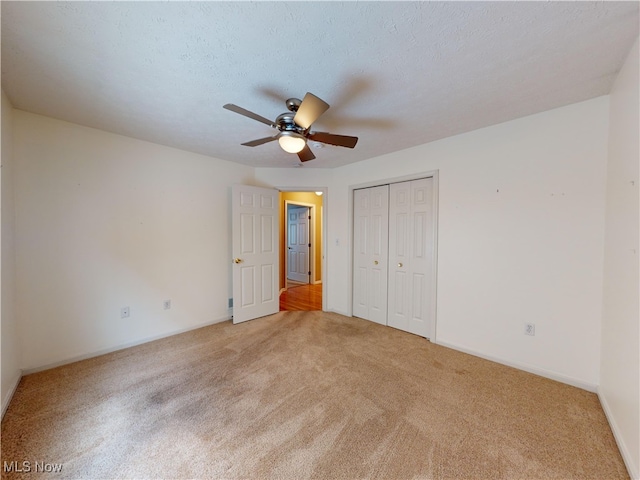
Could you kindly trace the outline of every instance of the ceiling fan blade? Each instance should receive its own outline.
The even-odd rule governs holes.
[[[240,107],[233,104],[224,104],[223,108],[253,119],[270,126],[275,127],[274,123],[266,118]]]
[[[323,132],[313,132],[307,136],[309,139],[323,143],[350,148],[354,148],[358,140],[358,137],[339,135]]]
[[[307,91],[295,115],[294,120],[296,124],[304,129],[308,129],[329,107],[329,104],[328,104],[316,96],[308,92]]]
[[[305,162],[316,158],[312,151],[310,149],[308,145],[304,145],[306,146],[297,154],[301,162]]]
[[[257,146],[276,140],[278,137],[278,135],[275,136],[262,138],[247,142],[241,144],[241,145],[246,146],[253,147]]]

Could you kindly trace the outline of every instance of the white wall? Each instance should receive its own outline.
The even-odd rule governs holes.
[[[604,308],[602,324],[602,354],[599,394],[613,430],[630,472],[633,478],[640,479],[640,335],[639,324],[640,320],[639,297],[640,292],[639,261],[640,244],[639,231],[640,208],[639,201],[640,124],[639,117],[640,102],[639,93],[639,48],[637,40],[617,78],[610,96],[609,158],[607,168],[605,258],[604,267]]]
[[[15,266],[14,219],[13,176],[14,165],[13,148],[13,109],[7,96],[2,90],[1,111],[1,156],[2,166],[0,170],[1,180],[1,322],[1,386],[2,414],[5,410],[21,376],[18,329],[15,312],[15,280],[16,270]]]
[[[605,183],[608,118],[608,96],[595,99],[479,130],[333,170],[328,195],[328,277],[330,282],[328,308],[343,313],[350,313],[350,186],[439,170],[439,228],[437,316],[437,342],[562,380],[595,391],[599,378]],[[283,185],[288,176],[257,168],[256,178],[266,183]],[[536,337],[524,336],[524,322],[536,323]],[[294,171],[290,181],[300,183]]]
[[[611,140],[609,144],[609,97],[602,97],[335,169],[255,169],[218,160],[10,109],[3,94],[2,129],[2,398],[21,367],[33,369],[225,319],[230,288],[229,188],[232,183],[250,183],[295,189],[326,187],[328,284],[327,309],[350,314],[350,187],[438,170],[439,175],[438,342],[594,390],[600,380],[602,395],[637,468],[638,372],[627,367],[638,364],[638,265],[630,269],[628,243],[638,250],[638,197],[629,180],[637,177],[637,110],[634,125],[628,118],[637,102],[637,66],[630,65],[621,73],[611,98]],[[15,307],[4,294],[13,288],[12,271],[17,274]],[[524,322],[536,323],[536,337],[523,336]],[[12,176],[15,180],[15,228],[11,212]],[[604,258],[605,199],[607,212],[607,262]],[[606,156],[611,156],[608,173],[609,191],[605,198]],[[120,319],[121,306],[131,307],[130,319]],[[603,277],[605,302],[600,363]],[[173,309],[161,310],[164,299],[172,299]],[[23,337],[18,343],[16,316]]]
[[[207,324],[229,318],[228,299],[231,295],[230,184],[253,182],[253,168],[149,143],[15,110],[14,135],[17,273],[16,309],[22,336],[23,368],[34,369]],[[120,319],[120,308],[130,306],[130,318]],[[165,299],[173,301],[171,310],[162,310]]]

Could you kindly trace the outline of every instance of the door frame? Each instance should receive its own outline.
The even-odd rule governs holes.
[[[348,186],[348,245],[349,247],[347,252],[348,260],[347,264],[348,272],[348,283],[349,287],[347,292],[348,302],[348,316],[353,316],[353,274],[354,270],[353,266],[354,258],[353,250],[355,246],[354,243],[354,215],[353,211],[354,203],[354,190],[359,189],[379,186],[427,178],[433,178],[433,207],[434,211],[433,226],[433,236],[434,254],[432,276],[432,283],[433,287],[430,301],[432,318],[433,319],[429,341],[437,344],[437,295],[438,243],[439,205],[438,201],[439,197],[439,170],[432,170],[410,175],[390,178],[386,178]],[[324,294],[323,296],[323,311],[324,309]]]
[[[322,192],[322,205],[320,208],[320,212],[316,212],[316,223],[318,218],[320,219],[322,250],[321,269],[322,267],[322,311],[327,311],[327,296],[329,280],[328,263],[327,238],[327,214],[328,210],[327,206],[329,201],[328,187],[289,187],[275,186],[274,188],[281,192]],[[286,276],[286,262],[285,264],[285,278]],[[286,213],[286,204],[285,211]]]
[[[288,209],[289,205],[308,208],[310,218],[308,224],[309,229],[308,236],[308,243],[311,243],[311,247],[309,247],[309,271],[311,272],[308,284],[315,284],[315,257],[316,249],[315,242],[311,240],[315,238],[316,224],[315,226],[316,218],[315,205],[297,201],[285,200],[285,204],[284,208],[285,212],[285,234],[284,238],[286,247],[289,245],[289,233],[288,226],[289,222],[288,213]],[[288,272],[288,255],[285,255],[284,263],[285,273],[285,281],[286,283]]]

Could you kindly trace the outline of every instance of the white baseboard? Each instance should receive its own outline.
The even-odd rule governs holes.
[[[597,393],[597,385],[586,382],[551,371],[529,365],[511,361],[478,352],[472,349],[463,347],[444,341],[437,340],[435,343],[458,351],[508,366],[550,379],[576,387],[593,393]]]
[[[2,400],[2,407],[1,418],[3,418],[17,388],[24,373],[20,370],[11,384],[11,387],[5,396]]]
[[[623,439],[616,421],[607,402],[606,398],[598,388],[597,394],[604,412],[609,424],[626,467],[631,479],[636,480],[640,480],[640,472],[638,466],[634,465],[629,451]]]
[[[129,342],[105,349],[72,357],[56,362],[32,368],[23,369],[23,375],[31,374],[83,360],[99,356],[117,351],[136,346],[183,333],[201,328],[226,321],[231,320],[231,316],[227,316],[192,326],[153,336],[131,342]]]

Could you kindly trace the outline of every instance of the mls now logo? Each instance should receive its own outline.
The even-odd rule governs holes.
[[[14,472],[19,473],[28,473],[32,472],[47,473],[53,473],[62,472],[63,464],[48,463],[35,461],[36,462],[24,461],[20,462],[14,461],[8,462],[4,460],[3,471],[6,473]]]

